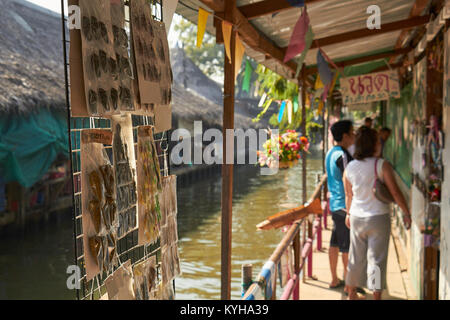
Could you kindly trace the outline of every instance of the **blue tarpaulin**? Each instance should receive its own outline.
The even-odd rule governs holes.
[[[23,187],[30,187],[40,180],[48,170],[59,154],[63,154],[68,155],[68,142],[67,117],[65,113],[42,109],[36,114],[31,114],[26,116],[12,115],[2,115],[0,118],[0,174],[5,182],[18,181]]]

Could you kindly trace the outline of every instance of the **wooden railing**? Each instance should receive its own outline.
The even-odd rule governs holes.
[[[287,282],[281,296],[281,300],[288,300],[292,296],[294,300],[299,300],[299,281],[300,273],[304,268],[306,261],[308,262],[307,269],[307,273],[308,277],[312,277],[313,263],[313,242],[317,235],[317,249],[321,251],[322,243],[322,219],[326,221],[328,206],[324,201],[324,215],[316,217],[311,225],[307,218],[296,221],[291,225],[283,238],[269,259],[263,267],[255,282],[252,283],[248,288],[244,288],[243,300],[276,300],[277,267],[283,254],[289,247],[292,243],[294,251],[294,273]],[[317,198],[322,199],[326,199],[326,184],[327,178],[325,174],[321,179],[308,203],[310,203]],[[301,247],[300,242],[300,229],[302,225],[308,223],[307,237]]]

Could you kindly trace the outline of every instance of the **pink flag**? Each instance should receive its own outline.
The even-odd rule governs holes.
[[[288,48],[285,55],[284,62],[286,62],[290,60],[302,52],[305,48],[305,37],[308,30],[309,25],[310,21],[305,7],[303,10],[302,14],[296,24],[293,31]]]

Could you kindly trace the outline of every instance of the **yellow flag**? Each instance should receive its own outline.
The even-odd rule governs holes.
[[[201,8],[199,8],[198,21],[197,41],[197,47],[200,48],[203,40],[204,35],[206,28],[207,21],[210,13],[205,10]]]
[[[336,72],[334,76],[334,78],[332,82],[332,84],[330,88],[329,94],[331,95],[334,90],[334,88],[336,84],[338,76],[338,72]]]
[[[228,58],[230,63],[231,63],[231,50],[230,46],[231,44],[231,40],[232,24],[228,22],[223,20],[222,23],[222,29],[226,54]]]
[[[318,73],[316,80],[314,88],[317,90],[318,89],[324,88],[324,85],[320,78],[320,76]]]
[[[324,103],[322,99],[319,101],[318,110],[318,115],[321,115],[322,114],[323,106],[324,108]]]
[[[245,52],[245,48],[238,34],[236,32],[236,45],[235,64],[235,81],[237,77],[241,67],[243,58]]]

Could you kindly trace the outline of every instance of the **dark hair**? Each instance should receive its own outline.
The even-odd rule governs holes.
[[[393,131],[391,129],[387,127],[383,127],[380,131],[381,132],[385,132],[390,133]]]
[[[349,134],[351,129],[352,129],[353,125],[352,121],[348,120],[342,120],[337,122],[332,125],[331,130],[333,137],[336,142],[341,142],[345,133]]]
[[[364,122],[373,122],[373,119],[369,117],[366,117],[364,120]]]
[[[376,149],[378,135],[377,131],[371,128],[363,126],[358,129],[356,133],[355,146],[355,152],[353,157],[358,160],[362,160],[369,157],[373,157],[375,153]]]

